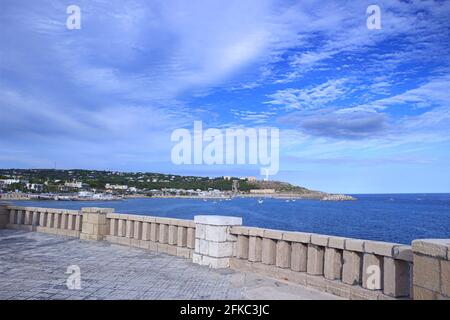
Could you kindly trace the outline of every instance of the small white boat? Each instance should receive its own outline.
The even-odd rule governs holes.
[[[259,199],[258,202],[260,204],[264,203],[263,202],[263,199]]]

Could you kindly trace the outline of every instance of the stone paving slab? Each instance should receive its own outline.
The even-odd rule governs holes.
[[[11,299],[41,300],[56,299],[68,300],[145,299],[237,299],[338,299],[338,297],[308,288],[282,282],[254,274],[225,269],[212,269],[194,264],[190,260],[140,249],[111,244],[107,242],[83,241],[73,238],[34,232],[2,229],[0,233],[0,300]],[[81,273],[81,289],[68,289],[66,282],[69,276],[66,269],[72,265],[79,266]]]

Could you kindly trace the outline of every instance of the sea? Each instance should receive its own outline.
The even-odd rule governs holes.
[[[196,215],[216,215],[237,216],[243,218],[243,225],[283,230],[307,232],[355,238],[410,244],[413,239],[436,238],[450,238],[450,194],[356,194],[357,201],[341,201],[294,200],[266,198],[243,198],[237,197],[230,200],[202,199],[159,198],[129,199],[118,201],[11,201],[17,205],[55,208],[78,209],[82,207],[103,207],[114,208],[116,213],[123,213],[187,219],[192,219]]]

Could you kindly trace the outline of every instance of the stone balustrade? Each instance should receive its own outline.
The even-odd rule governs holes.
[[[78,237],[80,236],[83,219],[82,214],[76,210],[31,207],[5,206],[7,208],[3,210],[7,212],[8,220],[5,228],[42,232],[61,235],[74,237]]]
[[[235,217],[213,216],[197,216],[192,220],[186,220],[116,213],[111,208],[83,208],[79,211],[73,210],[13,206],[0,202],[0,228],[8,228],[42,232],[75,237],[85,240],[103,241],[155,251],[191,259],[195,263],[215,268],[232,268],[254,272],[328,292],[349,299],[450,299],[450,239],[443,239],[414,240],[412,246],[384,242],[356,239],[310,233],[292,232],[241,226],[243,219]]]
[[[105,236],[107,241],[114,243],[142,248],[187,258],[192,258],[195,244],[195,225],[194,221],[186,220],[145,216],[111,213],[107,213],[106,217],[109,227],[109,234]]]
[[[378,299],[409,298],[411,294],[411,270],[413,259],[411,247],[405,245],[390,243],[298,232],[293,232],[237,226],[231,228],[231,233],[237,237],[236,246],[231,264],[233,268],[249,270],[329,292],[336,295],[351,299]]]

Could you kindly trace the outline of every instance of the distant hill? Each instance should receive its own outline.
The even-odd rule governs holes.
[[[284,197],[288,198],[295,197],[307,199],[314,199],[336,201],[353,200],[357,200],[352,197],[347,195],[337,194],[331,194],[319,191],[311,190],[300,186],[296,186],[289,183],[276,181],[257,181],[255,182],[248,182],[252,189],[256,189],[267,190],[273,189],[277,197]]]
[[[276,181],[263,181],[251,179],[234,177],[213,177],[185,176],[169,174],[142,172],[126,172],[72,169],[68,170],[42,169],[0,169],[0,179],[18,179],[24,182],[39,184],[45,184],[47,191],[59,190],[57,189],[66,182],[76,181],[81,182],[90,188],[98,190],[104,190],[106,184],[123,185],[130,187],[134,187],[144,192],[147,190],[158,190],[171,188],[176,189],[195,190],[199,189],[202,190],[215,189],[223,191],[232,191],[233,180],[239,180],[239,192],[250,195],[250,189],[255,196],[256,190],[264,190],[273,189],[275,196],[284,197],[296,197],[329,200],[352,200],[351,197],[340,195],[334,195],[318,191],[314,191],[300,186],[296,186],[289,183]]]

